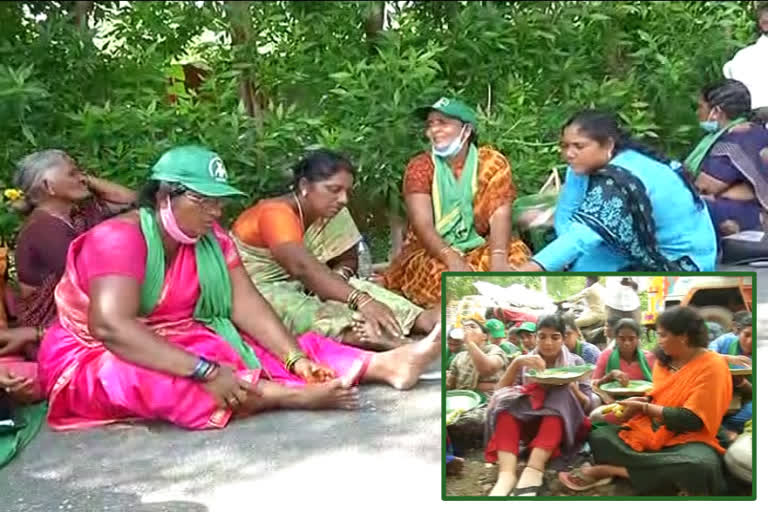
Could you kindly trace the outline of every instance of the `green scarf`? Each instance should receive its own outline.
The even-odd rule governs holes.
[[[249,345],[244,342],[231,320],[232,304],[232,289],[225,258],[213,233],[209,232],[195,244],[197,268],[200,290],[200,294],[194,312],[194,319],[199,321],[226,340],[239,355],[248,368],[261,368],[260,362]],[[165,278],[165,253],[159,227],[152,211],[143,207],[140,211],[141,228],[147,244],[147,257],[145,278],[141,290],[141,314],[146,317],[157,305]]]
[[[692,151],[685,160],[684,164],[686,168],[692,172],[694,176],[698,176],[702,162],[712,147],[722,135],[724,133],[735,125],[745,122],[747,119],[742,117],[732,121],[718,131],[709,134],[702,138],[696,147]]]
[[[731,355],[739,355],[739,338],[737,337],[730,342],[728,349],[728,354]]]
[[[644,354],[638,345],[636,352],[636,356],[638,360],[645,380],[651,382],[652,380],[652,373]],[[620,355],[619,350],[616,346],[613,350],[606,366],[606,374],[614,370],[620,370]]]
[[[583,350],[583,346],[580,339],[577,339],[576,344],[575,350],[575,354],[583,358],[583,353],[582,355]]]
[[[473,201],[477,188],[478,150],[475,145],[470,145],[459,181],[457,182],[450,165],[443,157],[432,156],[435,170],[432,188],[433,213],[436,230],[447,244],[464,252],[468,252],[484,244],[485,240],[476,232],[474,224]]]

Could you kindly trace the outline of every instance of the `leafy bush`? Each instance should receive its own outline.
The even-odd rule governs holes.
[[[360,166],[354,210],[362,228],[375,233],[376,253],[383,253],[387,212],[403,212],[400,191],[403,168],[410,157],[425,148],[420,124],[411,115],[413,108],[446,95],[460,95],[479,110],[481,142],[490,142],[508,156],[520,194],[537,191],[551,168],[560,165],[557,143],[560,124],[576,109],[597,104],[617,109],[634,131],[679,159],[698,137],[695,109],[696,90],[719,76],[722,63],[752,38],[750,2],[422,2],[394,8],[394,27],[371,36],[367,18],[375,8],[368,2],[251,2],[244,23],[251,28],[249,40],[232,48],[227,35],[231,21],[222,2],[95,2],[91,31],[79,31],[67,9],[78,2],[20,2],[0,4],[0,138],[0,185],[9,186],[15,162],[29,152],[46,147],[63,147],[90,170],[130,185],[138,185],[161,152],[175,144],[198,141],[220,152],[236,182],[256,200],[281,188],[289,166],[311,145],[327,145],[346,151]],[[200,89],[172,103],[166,98],[171,63],[204,59],[210,69]],[[241,107],[238,86],[244,76],[257,84],[263,119],[253,119]],[[4,238],[11,235],[19,220],[4,212],[0,224]],[[222,34],[211,44],[194,39],[206,29]],[[24,7],[48,17],[37,24],[25,17]],[[93,38],[96,33],[109,44],[100,49]]]

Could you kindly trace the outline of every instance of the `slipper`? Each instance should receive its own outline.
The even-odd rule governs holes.
[[[538,492],[543,488],[543,484],[536,486],[530,486],[522,488],[515,488],[512,495],[519,497],[534,497],[538,496]]]
[[[517,487],[513,489],[513,496],[526,497],[534,497],[538,496],[539,491],[544,487],[544,472],[534,468],[530,468],[526,467],[523,471],[524,472],[529,469],[534,471],[538,471],[541,475],[541,482],[536,485],[532,485],[524,487]],[[523,477],[522,473],[519,478],[517,483],[519,484]]]
[[[572,491],[581,492],[597,487],[609,484],[613,479],[613,477],[608,477],[598,480],[591,479],[584,474],[580,467],[569,472],[558,472],[558,478],[562,484]]]

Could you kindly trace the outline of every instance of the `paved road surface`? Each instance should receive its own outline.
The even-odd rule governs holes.
[[[422,382],[411,392],[400,392],[381,386],[363,387],[362,397],[367,406],[360,412],[274,412],[235,422],[222,431],[186,432],[162,425],[119,427],[55,434],[45,429],[23,453],[0,473],[0,510],[4,512],[67,511],[212,512],[273,507],[285,499],[287,504],[314,502],[323,510],[328,504],[354,506],[369,500],[398,503],[406,495],[410,506],[422,504],[440,505],[440,403],[438,382]],[[766,348],[768,283],[768,270],[761,270],[758,279],[758,302],[763,313],[758,320],[758,343],[761,362]]]

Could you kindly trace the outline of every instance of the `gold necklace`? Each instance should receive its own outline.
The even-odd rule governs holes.
[[[297,195],[294,191],[293,196],[293,197],[297,205],[298,210],[302,227],[302,231],[305,229],[304,216],[302,207]]]

